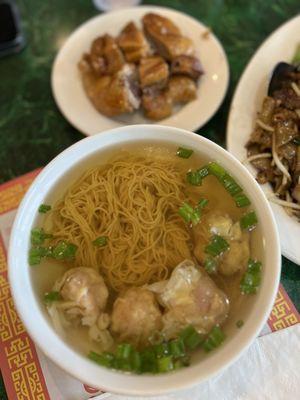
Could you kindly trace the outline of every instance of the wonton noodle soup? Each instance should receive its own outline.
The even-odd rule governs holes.
[[[29,258],[32,265],[42,263],[34,271],[34,283],[45,293],[44,300],[56,330],[75,346],[99,364],[116,369],[135,372],[167,372],[189,364],[189,358],[194,349],[213,350],[225,340],[224,330],[228,321],[232,320],[249,295],[256,292],[259,286],[261,263],[255,259],[253,244],[260,235],[255,214],[244,191],[218,163],[208,160],[186,149],[158,144],[145,144],[114,151],[104,163],[82,170],[83,174],[68,187],[65,194],[48,210],[46,204],[42,209],[46,213],[41,227],[34,229],[32,236],[32,247]],[[53,265],[53,277],[49,277],[49,265]]]

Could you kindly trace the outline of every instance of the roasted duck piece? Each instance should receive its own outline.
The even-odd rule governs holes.
[[[169,81],[167,92],[169,97],[173,103],[186,103],[190,101],[195,99],[197,94],[197,88],[195,82],[191,79],[185,76],[172,76]]]
[[[180,55],[180,56],[174,58],[171,64],[171,74],[174,75],[185,75],[189,77],[194,80],[197,80],[204,72],[201,65],[200,61],[196,57],[184,55]]]
[[[150,56],[152,57],[143,58],[140,62],[138,70],[139,74],[139,78],[142,89],[143,88],[151,86],[155,86],[157,88],[162,88],[166,85],[169,75],[169,68],[167,64],[162,57],[158,56]]]
[[[154,46],[158,53],[167,60],[171,60],[180,55],[192,55],[194,50],[192,41],[188,38],[183,36],[182,35],[178,27],[171,21],[169,19],[153,13],[147,13],[143,18],[143,24],[145,33],[147,37]]]
[[[105,35],[95,39],[92,43],[89,56],[88,57],[94,73],[98,76],[106,75],[106,74],[110,75],[115,73],[120,70],[125,63],[125,60],[123,55],[114,38],[109,35]]]
[[[142,31],[138,29],[134,23],[130,22],[131,23],[127,24],[121,32],[118,38],[118,44],[124,53],[127,62],[137,62],[141,60],[141,58],[145,57],[150,54],[150,49],[148,44]]]
[[[172,100],[168,95],[166,91],[157,91],[149,91],[143,94],[142,99],[142,106],[144,109],[144,113],[147,118],[155,120],[160,120],[166,118],[172,114]]]
[[[96,77],[88,63],[83,59],[79,66],[80,69],[85,90],[88,96],[97,110],[103,114],[110,117],[125,113],[132,112],[139,107],[140,103],[138,92],[138,85],[136,69],[133,65],[125,64],[120,71],[113,75],[108,75],[100,77]]]

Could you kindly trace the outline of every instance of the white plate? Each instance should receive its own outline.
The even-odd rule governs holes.
[[[246,154],[245,145],[248,140],[253,129],[256,113],[260,110],[264,96],[266,95],[270,75],[275,65],[281,61],[285,61],[290,62],[300,41],[300,15],[287,22],[276,30],[260,47],[251,59],[242,76],[237,87],[231,106],[228,122],[227,131],[227,149],[241,161],[246,159]],[[283,255],[295,263],[300,264],[300,223],[288,216],[282,207],[272,203],[271,204],[279,230],[281,244],[281,248]],[[272,194],[272,190],[270,184],[262,185],[262,187],[266,195]],[[255,177],[256,171],[250,164],[247,167]]]
[[[183,34],[193,40],[197,55],[200,59],[205,72],[200,81],[197,99],[184,106],[176,113],[170,117],[159,122],[160,125],[168,125],[193,131],[204,125],[214,114],[219,107],[227,90],[229,78],[229,71],[227,59],[223,49],[217,38],[212,33],[202,36],[208,31],[207,27],[191,17],[184,14],[167,8],[141,6],[116,11],[94,17],[74,31],[61,48],[55,60],[52,71],[52,89],[55,100],[61,112],[72,125],[86,135],[92,135],[108,129],[125,125],[152,122],[144,117],[138,112],[133,114],[123,115],[117,118],[108,118],[96,111],[87,97],[83,89],[77,65],[83,53],[88,50],[93,39],[98,36],[107,33],[116,36],[129,21],[134,21],[140,26],[143,15],[149,12],[155,12],[167,17],[179,26]]]

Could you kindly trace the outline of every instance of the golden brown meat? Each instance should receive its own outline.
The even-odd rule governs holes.
[[[149,53],[150,49],[148,44],[142,31],[138,29],[134,23],[130,22],[131,23],[127,24],[121,32],[118,38],[118,44],[124,53],[127,62],[138,62],[141,58],[146,57]]]
[[[194,51],[193,43],[189,38],[182,36],[182,35],[178,27],[169,19],[157,14],[151,13],[147,13],[143,18],[143,24],[146,35],[161,56],[168,60],[171,60],[177,56],[182,55],[192,55]]]
[[[203,70],[200,62],[198,58],[191,56],[185,55],[181,55],[179,56],[174,58],[171,64],[171,74],[174,75],[185,75],[189,77],[194,80],[196,80],[203,74]]]
[[[169,96],[173,103],[186,103],[190,101],[195,99],[197,95],[197,88],[195,82],[191,79],[185,76],[174,76],[170,78],[167,91]]]
[[[113,75],[112,76],[108,75],[97,78],[91,71],[91,67],[82,61],[79,66],[81,71],[84,88],[88,96],[96,109],[103,114],[110,117],[119,115],[123,113],[132,112],[140,106],[140,100],[137,91],[137,77],[135,67],[132,65],[125,64],[120,71]]]
[[[112,319],[112,330],[117,336],[120,341],[134,343],[137,345],[142,345],[149,344],[149,338],[162,328],[162,316],[154,295],[153,293],[146,289],[137,287],[129,289],[122,295],[117,298],[113,306]]]
[[[162,88],[166,85],[169,74],[169,69],[167,64],[162,57],[158,56],[150,56],[152,57],[143,58],[140,62],[138,69],[139,75],[139,80],[142,88],[155,85],[156,88]]]
[[[150,119],[156,120],[160,120],[166,118],[172,114],[172,102],[170,98],[165,91],[149,91],[151,92],[144,93],[142,97],[142,108],[143,106],[145,116]]]
[[[106,35],[96,38],[92,43],[89,56],[89,61],[93,71],[97,76],[101,76],[107,74],[111,75],[115,73],[120,70],[125,63],[125,60],[123,55],[114,38],[106,34]]]

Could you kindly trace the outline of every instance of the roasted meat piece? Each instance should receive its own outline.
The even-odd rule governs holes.
[[[114,38],[106,34],[106,35],[96,38],[92,43],[89,56],[89,60],[93,71],[97,76],[101,76],[106,74],[110,75],[115,73],[120,70],[125,63],[125,60],[123,55]]]
[[[134,23],[130,22],[131,23],[127,24],[121,32],[118,38],[118,44],[124,53],[127,62],[138,62],[141,58],[145,57],[149,54],[150,50],[149,46],[142,31],[138,29]]]
[[[180,55],[192,55],[194,50],[192,41],[188,38],[183,36],[182,35],[178,27],[171,21],[167,18],[153,13],[147,13],[143,18],[143,24],[145,33],[147,37],[154,46],[159,54],[167,60],[171,60]]]
[[[112,76],[108,75],[100,77],[95,77],[91,70],[91,66],[81,61],[80,66],[84,87],[88,96],[97,110],[103,114],[110,117],[119,115],[123,113],[132,112],[139,107],[140,103],[138,92],[138,85],[136,69],[133,65],[125,64],[120,71],[113,75]]]
[[[196,92],[197,88],[195,82],[191,79],[185,76],[174,76],[170,78],[167,91],[169,96],[173,103],[186,103],[196,98]]]
[[[142,59],[138,68],[139,74],[139,78],[142,89],[143,88],[155,85],[156,88],[162,88],[166,85],[169,74],[169,69],[167,64],[162,57],[158,56],[153,56]]]
[[[194,80],[196,80],[204,73],[200,62],[196,57],[185,55],[181,55],[179,56],[174,58],[171,64],[171,74],[174,75],[185,75],[189,77]]]
[[[166,118],[172,114],[172,101],[168,95],[165,91],[149,91],[144,93],[142,97],[142,108],[143,106],[145,116],[150,119],[156,120],[160,120]]]

